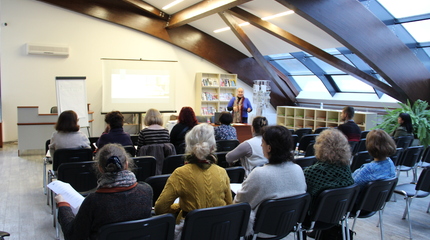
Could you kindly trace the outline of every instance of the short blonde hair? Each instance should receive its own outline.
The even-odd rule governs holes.
[[[149,109],[145,115],[144,122],[145,125],[148,126],[155,124],[162,126],[163,125],[163,121],[161,113],[156,109],[152,108],[150,109]]]
[[[214,133],[214,127],[206,123],[202,123],[197,125],[190,130],[185,136],[186,148],[185,153],[193,155],[202,160],[211,154],[216,151],[216,143]]]
[[[340,131],[336,129],[331,128],[324,131],[316,138],[316,143],[314,144],[315,152],[316,157],[319,161],[337,165],[349,165],[351,155],[351,151],[350,146],[344,134]]]

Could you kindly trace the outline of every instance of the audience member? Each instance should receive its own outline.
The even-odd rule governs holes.
[[[98,232],[100,227],[110,223],[141,219],[151,217],[152,199],[152,188],[145,183],[137,184],[135,175],[128,170],[133,163],[126,153],[125,149],[120,144],[107,144],[97,152],[94,168],[99,174],[97,191],[88,195],[82,203],[76,216],[74,215],[70,206],[61,195],[57,195],[55,199],[58,205],[58,219],[66,240],[79,239],[98,239]]]
[[[170,133],[170,142],[175,146],[177,154],[183,152],[183,150],[178,147],[183,143],[184,143],[185,138],[185,134],[198,124],[198,122],[194,112],[192,108],[190,107],[183,107],[180,112],[178,119],[178,123],[175,125]]]
[[[355,112],[354,108],[350,106],[347,106],[343,108],[341,115],[341,120],[345,123],[338,126],[338,130],[340,130],[347,138],[351,151],[352,151],[356,144],[360,141],[361,135],[361,130],[358,126],[354,121],[353,119]]]
[[[230,125],[232,123],[233,119],[232,114],[228,112],[224,111],[226,112],[222,112],[219,118],[221,125],[217,127],[215,127],[215,139],[218,140],[230,140],[237,139],[237,136],[236,129]]]
[[[178,232],[181,232],[183,222],[182,220],[188,212],[196,209],[228,205],[232,203],[232,194],[230,188],[230,181],[225,169],[220,167],[216,163],[216,156],[213,154],[216,147],[213,127],[205,122],[194,127],[187,133],[185,138],[186,144],[186,150],[185,165],[176,169],[168,179],[166,184],[163,190],[155,204],[155,214],[173,213],[177,213]],[[174,203],[177,198],[179,198],[179,203]]]
[[[413,136],[413,130],[412,121],[410,115],[407,113],[400,113],[398,118],[398,122],[399,126],[390,134],[395,138],[397,138],[401,136]]]
[[[103,147],[105,145],[109,143],[117,143],[122,145],[123,146],[133,145],[130,135],[123,130],[124,118],[120,111],[113,111],[108,113],[107,113],[105,117],[105,123],[106,121],[108,131],[100,136],[96,144],[99,149]]]
[[[49,148],[51,157],[53,158],[55,150],[59,149],[68,148],[90,148],[90,143],[88,138],[85,134],[80,131],[80,127],[78,124],[78,118],[76,113],[71,110],[63,111],[60,115],[55,126],[56,132],[53,133],[50,141]]]
[[[241,164],[245,170],[245,179],[251,171],[255,168],[263,165],[268,162],[267,158],[264,155],[263,151],[261,147],[262,141],[262,133],[263,127],[267,126],[268,122],[266,118],[261,116],[258,116],[253,119],[252,125],[252,129],[254,137],[239,144],[236,148],[229,152],[226,156],[226,160],[229,164],[233,164],[235,161],[240,160]]]
[[[245,98],[244,96],[244,92],[243,88],[238,88],[237,91],[236,97],[232,98],[228,104],[227,107],[228,111],[233,111],[233,122],[236,123],[248,123],[248,113],[252,111],[252,106],[249,100],[250,99]]]
[[[242,184],[242,188],[237,193],[233,203],[248,202],[252,209],[250,220],[248,227],[247,235],[251,235],[256,213],[259,206],[264,200],[271,199],[277,199],[302,194],[306,192],[306,183],[302,168],[293,162],[293,140],[290,132],[286,127],[279,126],[269,126],[264,128],[262,138],[262,142],[261,146],[263,150],[264,156],[268,159],[268,163],[261,167],[254,169]]]
[[[366,147],[370,155],[374,158],[372,162],[362,165],[360,169],[355,170],[352,176],[356,184],[357,184],[361,187],[363,187],[369,182],[377,180],[382,180],[390,178],[394,178],[396,176],[396,172],[394,164],[389,156],[393,155],[396,151],[396,145],[394,141],[385,131],[381,130],[373,130],[368,133],[366,140]]]
[[[139,149],[144,145],[147,145],[161,143],[170,143],[170,137],[169,133],[167,129],[163,127],[163,121],[161,113],[157,110],[152,108],[147,111],[144,120],[144,125],[148,127],[142,129],[139,133],[138,140],[137,153],[139,153]]]

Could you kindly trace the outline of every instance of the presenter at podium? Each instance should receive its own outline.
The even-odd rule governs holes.
[[[227,107],[228,112],[229,111],[233,111],[233,123],[247,123],[248,121],[248,113],[252,111],[252,107],[250,101],[246,98],[244,96],[244,92],[243,88],[238,88],[237,91],[236,97],[231,99]]]

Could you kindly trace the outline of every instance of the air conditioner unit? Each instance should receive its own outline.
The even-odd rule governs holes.
[[[28,43],[27,43],[26,46],[26,53],[29,54],[45,55],[64,56],[68,56],[69,54],[69,47],[65,45],[42,44]]]

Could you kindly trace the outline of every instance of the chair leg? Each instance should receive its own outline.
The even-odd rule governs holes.
[[[56,236],[55,240],[60,240],[59,231],[58,215],[58,208],[56,208],[55,213],[54,221],[56,232]]]
[[[379,214],[379,222],[380,230],[381,240],[384,240],[383,229],[383,220],[382,215],[383,213],[381,209],[379,212],[378,210]]]
[[[429,213],[430,209],[430,202],[428,208],[426,212]]]
[[[407,214],[407,220],[409,224],[409,231],[410,239],[412,239],[412,227],[410,219],[410,204],[412,200],[412,198],[408,198],[407,201],[408,202],[410,203],[408,204],[407,202],[406,206]]]
[[[406,203],[406,207],[404,211],[404,213],[402,219],[405,219],[406,218],[406,214],[409,213],[409,208],[412,201],[412,198],[405,197]]]
[[[47,178],[46,173],[46,168],[47,162],[46,164],[46,159],[44,159],[43,174],[43,187],[44,193],[45,195],[47,194],[46,187],[46,183],[47,181],[46,176]]]
[[[353,224],[351,229],[353,232],[355,227],[356,221],[357,219],[361,211],[362,210],[358,210],[355,215],[354,219],[353,220]]]

